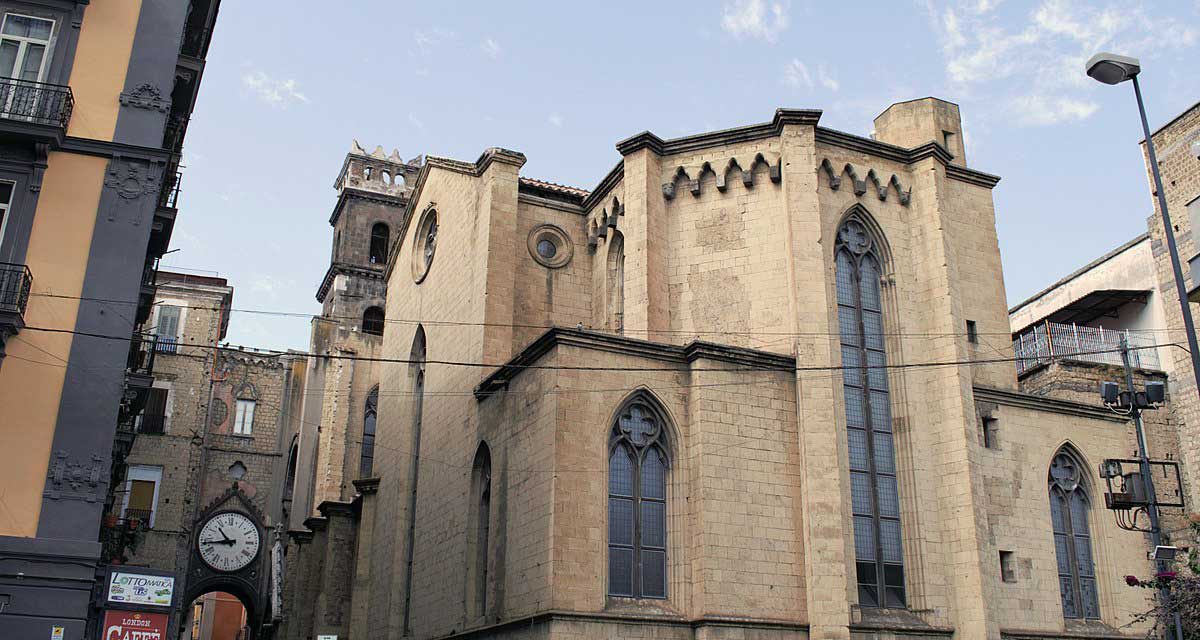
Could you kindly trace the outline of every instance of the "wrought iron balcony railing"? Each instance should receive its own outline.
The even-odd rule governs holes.
[[[32,281],[32,274],[26,265],[0,262],[0,312],[14,313],[22,316],[26,309],[30,293]]]
[[[157,348],[158,337],[152,334],[134,333],[131,339],[130,350],[127,365],[128,373],[148,376],[152,375],[155,355]]]
[[[178,338],[174,336],[158,336],[157,339],[156,350],[161,353],[167,353],[174,354],[178,352]]]
[[[1123,365],[1120,350],[1121,339],[1126,339],[1130,348],[1130,362],[1133,367],[1152,370],[1160,370],[1159,357],[1152,338],[1144,334],[1122,330],[1113,330],[1082,325],[1041,322],[1018,336],[1013,342],[1018,376],[1055,359],[1063,359],[1118,366]]]
[[[161,191],[159,197],[159,206],[173,209],[177,208],[178,199],[181,189],[182,173],[177,171],[172,174],[168,174],[164,179]]]
[[[74,107],[73,95],[69,86],[50,84],[12,78],[0,78],[0,118],[24,121],[66,129]]]

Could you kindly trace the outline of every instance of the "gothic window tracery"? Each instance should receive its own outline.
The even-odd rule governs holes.
[[[906,601],[898,491],[883,329],[881,286],[882,264],[879,247],[863,220],[852,216],[838,229],[836,243],[836,285],[849,451],[854,540],[859,605],[863,607],[904,608]]]
[[[630,403],[619,414],[611,429],[609,452],[608,545],[608,592],[609,596],[662,599],[667,597],[666,532],[666,490],[668,463],[663,417],[644,400],[638,399]]]
[[[364,408],[364,419],[360,455],[360,478],[370,478],[373,471],[373,462],[377,417],[378,397],[379,389],[376,385],[369,391]]]
[[[1048,473],[1049,495],[1061,599],[1064,617],[1080,619],[1099,619],[1100,615],[1089,523],[1090,503],[1083,473],[1084,467],[1068,448],[1064,447],[1054,456]]]

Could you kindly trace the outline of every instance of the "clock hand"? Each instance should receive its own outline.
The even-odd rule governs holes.
[[[233,545],[237,542],[231,539],[227,539],[225,540],[201,540],[201,544],[208,544]]]
[[[225,541],[227,541],[232,542],[232,541],[223,530],[223,528],[219,527],[218,526],[218,530]]]

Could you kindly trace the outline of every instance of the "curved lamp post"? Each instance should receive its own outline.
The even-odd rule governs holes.
[[[1182,270],[1158,165],[1155,148],[1148,125],[1142,97],[1137,77],[1140,72],[1140,63],[1136,58],[1101,52],[1090,58],[1085,65],[1087,75],[1104,84],[1115,85],[1131,79],[1137,102],[1150,165],[1174,275],[1174,279],[1190,351],[1194,378],[1198,394],[1200,394],[1200,355],[1194,323],[1184,282]],[[1161,532],[1153,488],[1149,483],[1149,470],[1140,420],[1136,422],[1137,438],[1143,477],[1146,481],[1151,503],[1147,511],[1151,520],[1151,539],[1156,548],[1161,544]],[[1179,640],[1183,638],[1180,618],[1177,612],[1174,616],[1175,637]],[[1168,603],[1166,589],[1160,593],[1164,606]],[[1164,571],[1164,563],[1161,559],[1157,563],[1159,572]],[[1127,378],[1132,392],[1132,377]]]

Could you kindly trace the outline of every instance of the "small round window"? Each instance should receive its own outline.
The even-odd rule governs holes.
[[[569,262],[572,256],[572,246],[566,233],[556,226],[550,225],[542,225],[533,229],[530,233],[528,243],[529,250],[533,258],[540,264],[549,268],[561,268]]]
[[[415,282],[421,283],[427,275],[433,260],[437,245],[437,238],[439,229],[437,211],[429,207],[422,216],[415,235],[412,256],[412,271]]]

